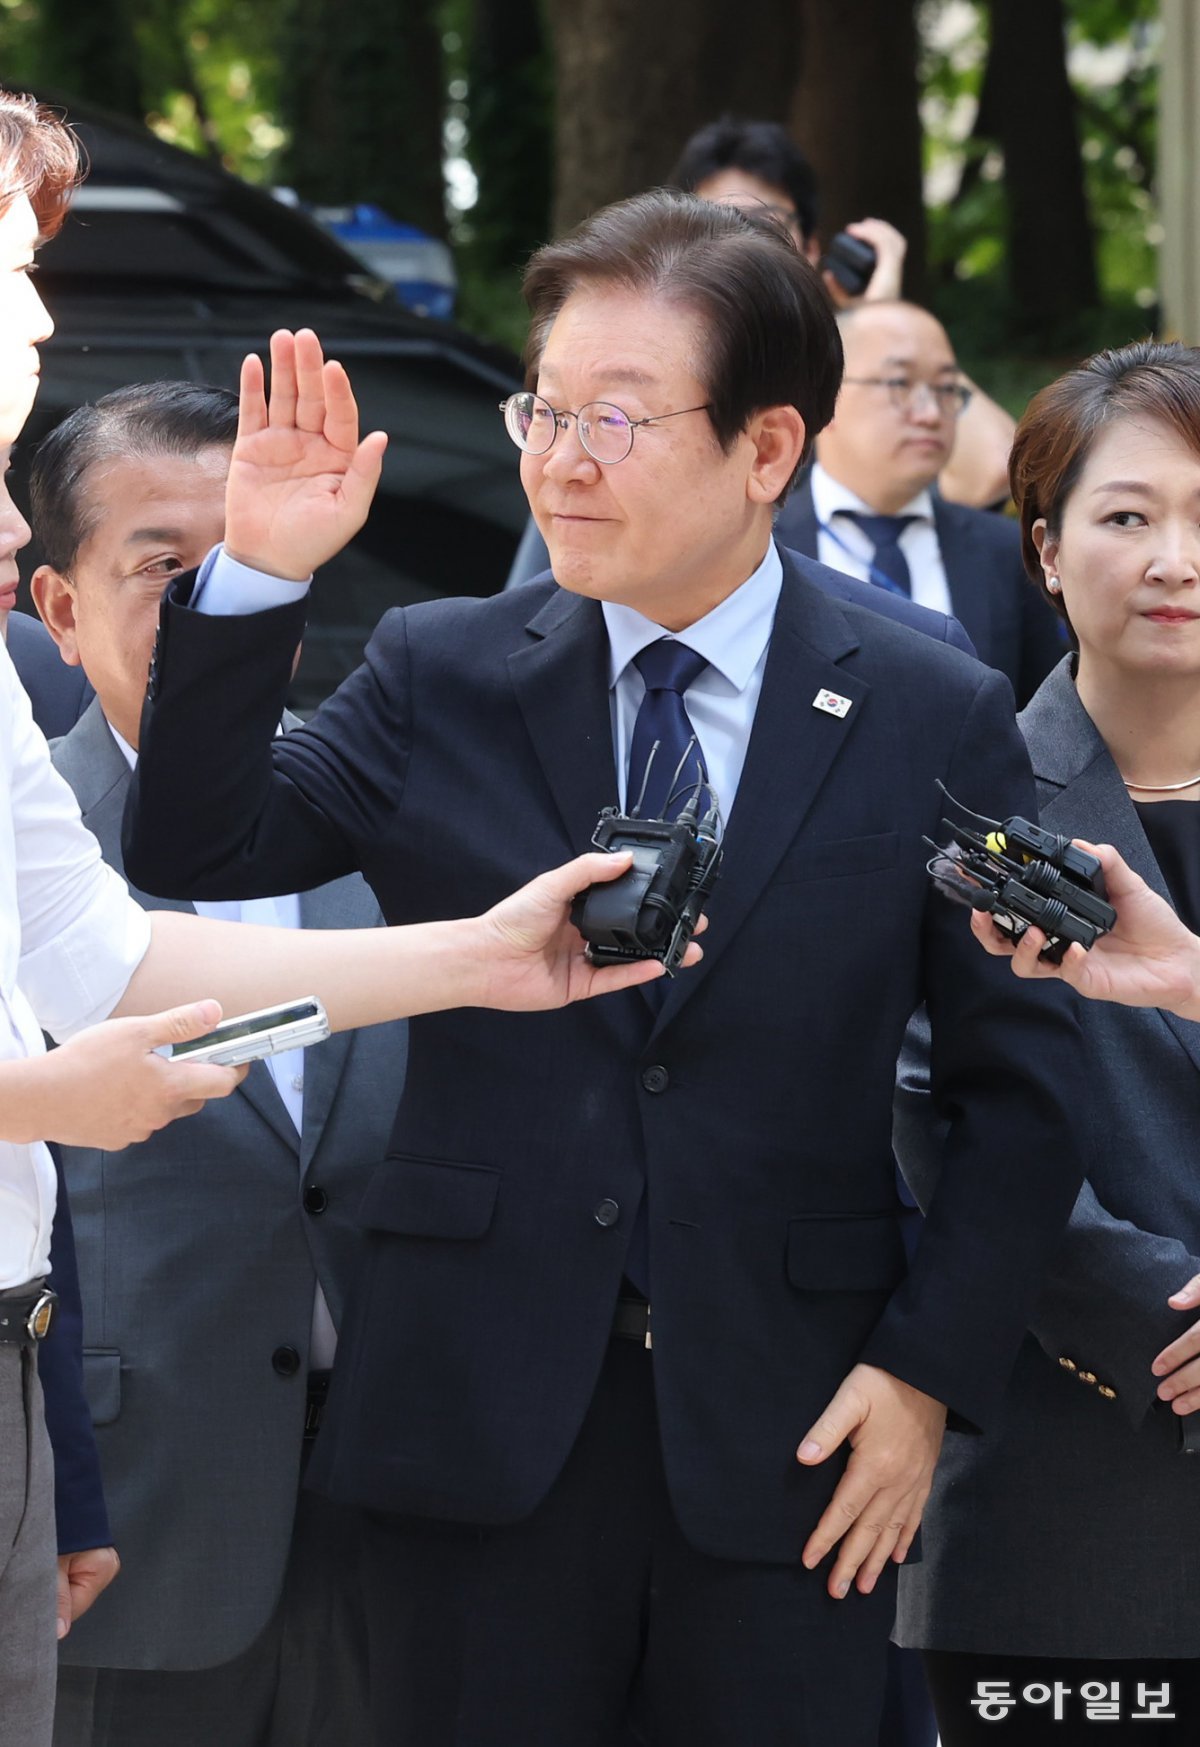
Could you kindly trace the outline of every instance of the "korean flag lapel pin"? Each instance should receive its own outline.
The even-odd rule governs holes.
[[[852,706],[851,699],[826,689],[818,690],[813,702],[813,708],[841,719],[846,717]]]

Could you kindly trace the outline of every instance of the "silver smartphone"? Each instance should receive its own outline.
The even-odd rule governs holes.
[[[161,1052],[172,1060],[194,1061],[233,1066],[323,1041],[330,1035],[330,1025],[322,1004],[316,997],[306,997],[284,1004],[233,1017],[223,1021],[213,1030],[194,1039],[164,1047]]]

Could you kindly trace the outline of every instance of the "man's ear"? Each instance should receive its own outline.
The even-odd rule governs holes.
[[[754,503],[775,503],[794,473],[804,449],[806,428],[799,411],[791,405],[780,405],[762,410],[752,418],[746,434],[754,445],[754,455],[747,481],[747,494]]]
[[[68,666],[82,665],[76,638],[76,603],[75,590],[66,577],[48,565],[40,565],[31,579],[31,593],[41,619],[57,644],[61,658]]]

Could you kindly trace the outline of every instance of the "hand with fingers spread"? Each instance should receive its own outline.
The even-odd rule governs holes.
[[[342,364],[325,360],[319,339],[310,329],[294,333],[281,329],[270,338],[271,387],[267,398],[262,361],[253,353],[244,360],[241,373],[239,425],[227,483],[225,548],[231,557],[284,580],[303,581],[345,545],[364,524],[380,477],[387,437],[376,431],[359,441],[358,407]]]
[[[1200,1321],[1196,1321],[1158,1354],[1151,1364],[1152,1373],[1162,1379],[1156,1392],[1160,1400],[1170,1404],[1172,1411],[1182,1417],[1200,1409]],[[1183,1311],[1200,1308],[1200,1275],[1196,1275],[1168,1298],[1168,1304],[1175,1310]]]
[[[860,1593],[869,1594],[889,1559],[902,1564],[914,1538],[930,1489],[945,1427],[946,1406],[878,1367],[860,1364],[851,1371],[797,1450],[797,1459],[805,1466],[819,1465],[848,1440],[853,1450],[846,1470],[802,1553],[804,1566],[814,1569],[833,1548],[838,1548],[827,1582],[828,1594],[841,1600],[854,1580]]]
[[[1038,959],[1046,941],[1044,933],[1031,925],[1016,946],[999,933],[987,912],[972,912],[971,929],[989,954],[1010,957],[1014,973],[1023,978],[1060,978],[1085,997],[1124,1005],[1157,1007],[1187,1018],[1200,1018],[1200,940],[1190,932],[1168,903],[1151,890],[1110,845],[1094,845],[1078,838],[1079,846],[1100,858],[1109,900],[1117,911],[1117,925],[1088,951],[1071,944],[1060,967]]]
[[[82,1030],[49,1054],[9,1065],[9,1073],[23,1076],[29,1135],[12,1138],[43,1139],[113,1151],[143,1140],[178,1117],[197,1113],[210,1098],[228,1097],[244,1077],[246,1069],[168,1060],[157,1053],[159,1046],[203,1036],[221,1019],[221,1007],[216,1001],[204,1000],[145,1017],[116,1019]]]

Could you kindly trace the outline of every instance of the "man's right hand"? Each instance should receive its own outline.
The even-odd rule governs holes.
[[[210,1031],[222,1017],[219,1002],[204,1000],[152,1015],[111,1020],[79,1032],[45,1057],[32,1058],[24,1065],[39,1078],[40,1139],[113,1151],[146,1139],[176,1118],[198,1112],[209,1099],[229,1096],[248,1070],[170,1060],[155,1053],[159,1045],[188,1041]]]
[[[263,366],[256,354],[246,357],[241,372],[239,422],[226,489],[225,550],[249,567],[286,580],[304,582],[356,534],[366,519],[381,473],[386,435],[374,431],[360,442],[358,409],[346,372],[339,362],[325,360],[319,340],[311,330],[279,330],[270,339],[272,371],[269,401],[265,391]]]

